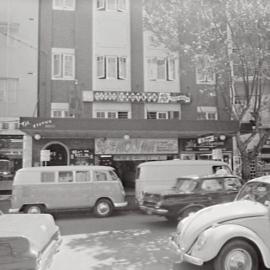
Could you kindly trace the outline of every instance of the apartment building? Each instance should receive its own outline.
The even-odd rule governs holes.
[[[37,115],[37,106],[38,56],[38,1],[34,0],[21,1],[19,0],[0,0],[0,95],[0,170],[6,170],[13,172],[22,167],[23,160],[31,160],[31,152],[23,158],[23,134],[19,129],[19,116],[32,117]]]
[[[133,184],[136,165],[147,160],[163,160],[175,158],[195,159],[200,158],[211,158],[214,148],[218,147],[223,150],[219,159],[226,159],[232,166],[232,137],[238,127],[238,123],[219,116],[216,96],[213,87],[214,83],[213,79],[194,71],[183,78],[179,76],[180,69],[186,67],[176,53],[170,52],[165,46],[155,45],[155,37],[143,27],[143,0],[39,0],[39,71],[38,90],[39,102],[37,118],[21,117],[21,130],[28,134],[29,142],[25,146],[33,152],[32,162],[27,165],[104,164],[115,166],[126,187]]]

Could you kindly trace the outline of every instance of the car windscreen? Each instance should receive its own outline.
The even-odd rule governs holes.
[[[265,204],[266,201],[270,201],[270,184],[259,182],[250,182],[243,186],[243,187],[240,191],[236,199],[237,200],[249,200],[262,203],[263,204]]]

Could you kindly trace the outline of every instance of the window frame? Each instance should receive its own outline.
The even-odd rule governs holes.
[[[176,59],[173,57],[168,57],[167,60],[167,80],[170,81],[175,81],[176,79]],[[173,65],[171,64],[172,62],[173,64]]]
[[[53,10],[58,10],[71,11],[75,11],[76,7],[76,0],[53,0],[53,6]],[[72,1],[72,3],[70,5],[66,3],[68,3],[68,1]],[[56,3],[59,2],[59,4]]]
[[[166,81],[167,70],[166,67],[166,59],[164,58],[157,58],[157,76],[156,80],[161,81]],[[162,73],[163,76],[161,77],[158,75],[162,75],[158,73],[162,70],[163,70]],[[164,63],[161,65],[159,65],[159,61],[161,61]]]
[[[197,57],[195,69],[196,84],[207,85],[214,85],[216,82],[216,77],[215,79],[216,74],[215,73],[212,69],[211,61],[210,56],[204,55],[198,55]],[[211,78],[212,76],[212,80]]]
[[[121,56],[117,58],[118,65],[118,69],[117,76],[118,74],[118,79],[122,80],[126,80],[127,78],[127,57],[125,56]],[[124,68],[122,64],[124,63]]]
[[[116,80],[118,77],[118,66],[117,68],[118,57],[116,56],[106,56],[106,79],[112,80]],[[109,70],[110,68],[111,67],[115,70],[113,76],[111,76],[111,73],[113,73]],[[108,62],[112,59],[114,60],[114,63],[110,62],[112,63]]]

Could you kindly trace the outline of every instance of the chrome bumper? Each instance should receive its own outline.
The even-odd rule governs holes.
[[[117,208],[122,208],[127,206],[128,204],[128,202],[126,201],[124,202],[118,203],[114,203],[114,207]]]
[[[152,208],[141,205],[140,204],[140,209],[148,214],[166,215],[168,212],[168,210],[164,209]]]
[[[202,266],[204,262],[202,259],[195,257],[192,256],[187,254],[184,250],[179,247],[176,241],[175,236],[171,236],[169,239],[171,245],[176,251],[179,254],[180,258],[180,262],[187,262],[191,264],[197,265],[198,266]]]
[[[17,208],[11,208],[7,211],[12,214],[15,213],[19,213],[20,211],[19,210],[21,209]]]

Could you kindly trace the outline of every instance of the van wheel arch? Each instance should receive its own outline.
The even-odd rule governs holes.
[[[114,209],[113,203],[111,199],[106,197],[102,197],[104,198],[99,198],[96,202],[94,208],[94,212],[95,216],[100,217],[107,217],[111,215]]]
[[[25,213],[31,213],[31,211],[38,211],[35,213],[44,213],[46,212],[46,208],[45,204],[27,204],[23,206],[21,210]]]

